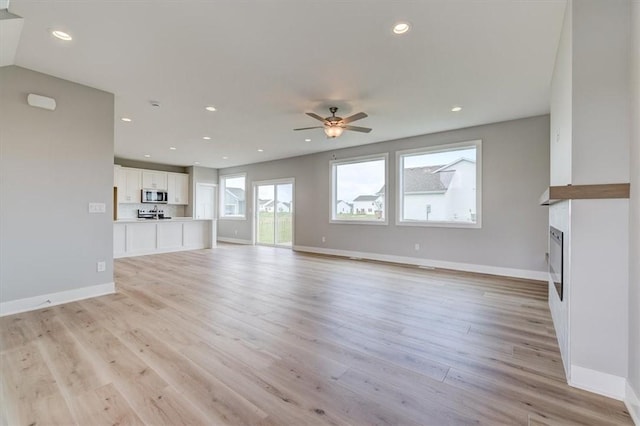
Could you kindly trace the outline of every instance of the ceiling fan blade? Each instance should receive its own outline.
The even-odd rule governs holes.
[[[369,128],[356,126],[351,126],[347,125],[342,127],[346,130],[361,132],[366,133],[372,132],[370,131],[373,129]]]
[[[311,117],[320,121],[325,122],[325,118],[322,117],[315,113],[311,112],[308,112],[305,114]]]
[[[324,126],[313,126],[315,127],[311,127],[299,128],[293,129],[294,131],[305,130],[313,129],[324,128]]]
[[[367,114],[363,112],[360,112],[345,118],[341,121],[345,124],[358,120],[368,117],[368,115]]]

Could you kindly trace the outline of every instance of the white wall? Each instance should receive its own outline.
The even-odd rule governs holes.
[[[75,295],[91,293],[89,289],[113,283],[112,217],[114,98],[112,94],[15,66],[0,67],[0,179],[0,302],[4,305],[33,297],[23,308],[31,308],[36,305],[46,306],[47,297],[38,296],[70,291]],[[28,92],[56,98],[56,111],[49,111],[28,106],[26,99]],[[88,202],[106,203],[105,214],[88,214]],[[95,266],[98,261],[106,261],[106,271],[98,273]]]
[[[461,161],[450,168],[456,170],[450,183],[448,190],[445,194],[445,210],[449,216],[444,220],[452,220],[471,221],[471,213],[476,214],[476,164],[466,161]],[[502,208],[511,208],[508,204]]]
[[[604,1],[600,0],[568,0],[551,87],[550,180],[553,185],[618,183],[629,181],[629,53],[629,2],[625,0]],[[573,385],[619,398],[623,397],[628,365],[628,338],[629,202],[623,200],[576,200],[558,203],[550,207],[549,223],[564,232],[565,250],[564,266],[565,300],[560,302],[550,282],[549,302],[569,382]]]
[[[628,384],[635,397],[627,395],[628,404],[635,415],[636,422],[640,424],[640,373],[640,2],[634,1],[632,5],[631,21],[632,25],[632,36],[630,73],[631,79],[631,140],[630,171],[631,193],[630,204],[629,261],[629,349]]]
[[[254,181],[293,177],[295,181],[296,212],[294,245],[321,249],[352,251],[461,263],[533,272],[541,276],[546,269],[545,257],[548,225],[547,209],[538,205],[538,197],[549,184],[549,116],[535,117],[332,151],[282,160],[237,167],[220,170],[220,175],[247,172],[248,186]],[[395,151],[478,139],[483,140],[483,223],[481,229],[470,229],[400,226],[395,225],[396,163],[390,159],[387,187],[389,194],[387,210],[388,225],[330,224],[330,161],[371,154],[390,152],[389,158],[393,160]],[[218,220],[219,237],[251,241],[253,205],[249,198],[247,220]],[[420,243],[420,251],[414,250],[414,243]]]

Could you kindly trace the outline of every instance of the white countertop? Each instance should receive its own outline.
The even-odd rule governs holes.
[[[114,221],[114,223],[144,223],[171,222],[197,221],[211,221],[216,219],[198,219],[190,217],[173,217],[170,219],[150,219],[128,218],[124,218]]]

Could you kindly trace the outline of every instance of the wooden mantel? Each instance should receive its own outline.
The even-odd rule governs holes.
[[[540,205],[549,205],[562,200],[583,199],[601,199],[630,198],[630,183],[617,183],[615,184],[578,185],[555,186],[551,186],[544,192],[540,198]]]

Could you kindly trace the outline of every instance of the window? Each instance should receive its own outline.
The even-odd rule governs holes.
[[[234,175],[224,176],[220,177],[221,199],[222,208],[220,210],[221,218],[238,219],[244,219],[246,210],[246,193],[245,189],[246,185],[246,177],[245,173],[240,175]]]
[[[481,141],[466,142],[397,152],[398,168],[398,224],[479,228],[481,224]]]
[[[387,154],[332,161],[331,165],[332,171],[332,194],[331,221],[336,223],[345,222],[374,223],[387,224],[385,209],[386,205],[386,198]]]

